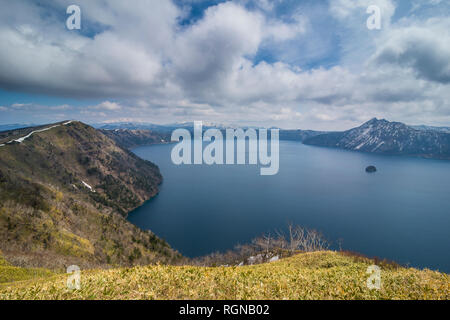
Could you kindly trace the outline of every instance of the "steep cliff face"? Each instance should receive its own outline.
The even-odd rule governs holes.
[[[433,130],[418,130],[399,122],[391,122],[384,120],[372,119],[361,126],[344,132],[330,133],[324,134],[309,138],[304,141],[305,144],[330,147],[334,147],[358,151],[377,153],[417,156],[441,159],[450,159],[450,134],[444,132]]]
[[[87,266],[96,265],[128,265],[175,259],[180,256],[164,242],[151,233],[142,231],[129,223],[123,218],[127,213],[157,194],[162,178],[158,168],[153,164],[139,158],[90,126],[77,122],[66,122],[2,134],[0,152],[0,247],[7,258],[14,263],[23,265],[57,267],[71,263]]]

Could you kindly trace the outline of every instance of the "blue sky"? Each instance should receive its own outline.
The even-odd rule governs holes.
[[[450,125],[450,68],[449,3],[441,0],[408,1],[382,0],[338,0],[334,1],[264,0],[212,1],[188,0],[161,1],[143,0],[128,6],[121,0],[103,1],[55,1],[1,0],[0,20],[0,123],[42,123],[75,118],[89,123],[123,121],[144,121],[158,123],[199,120],[238,124],[252,124],[293,128],[338,130],[348,128],[375,117],[415,124]],[[66,8],[71,4],[80,5],[82,15],[82,29],[70,31],[65,28]],[[381,30],[369,30],[366,25],[368,6],[374,4],[381,9]]]

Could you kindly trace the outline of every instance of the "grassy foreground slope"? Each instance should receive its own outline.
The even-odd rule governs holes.
[[[369,259],[351,256],[335,252],[317,252],[301,254],[276,262],[260,265],[237,267],[219,267],[211,268],[187,266],[165,266],[161,265],[107,270],[95,270],[83,272],[81,280],[81,290],[71,291],[66,288],[66,275],[57,276],[50,279],[34,280],[0,287],[0,299],[233,299],[268,299],[272,300],[291,299],[450,299],[450,275],[427,270],[422,271],[387,265],[382,265],[382,290],[368,290],[366,283],[369,276],[366,272],[367,267],[375,263]]]

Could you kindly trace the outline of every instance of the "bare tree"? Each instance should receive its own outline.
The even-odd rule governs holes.
[[[260,257],[262,262],[267,261],[272,257],[276,255],[279,257],[292,255],[299,252],[308,252],[328,250],[329,244],[320,232],[291,224],[289,224],[287,230],[287,235],[282,231],[276,230],[274,234],[270,233],[264,234],[260,237],[253,239],[251,244],[243,245],[237,245],[234,250],[229,251],[225,253],[215,253],[205,257],[195,259],[193,262],[198,265],[204,265],[208,266],[215,265],[237,265],[246,261],[250,258]]]
[[[288,230],[288,236],[287,245],[289,250],[291,254],[298,250],[306,252],[319,251],[328,249],[329,245],[325,238],[324,238],[322,234],[315,230],[311,230],[304,228],[300,226],[295,226],[289,223]],[[283,234],[279,231],[279,238],[284,238]]]

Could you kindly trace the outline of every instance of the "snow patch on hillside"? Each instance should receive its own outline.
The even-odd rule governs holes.
[[[89,189],[90,191],[95,193],[95,192],[92,187],[88,184],[86,182],[82,181],[83,185]]]
[[[38,130],[35,130],[31,132],[27,135],[23,137],[13,140],[10,141],[5,144],[1,144],[0,147],[4,147],[6,144],[10,144],[14,142],[21,143],[23,143],[26,139],[30,138],[33,134],[47,131],[57,127],[61,126],[60,124],[58,125],[56,125],[42,129]],[[73,120],[63,123],[63,125],[67,125],[73,122]]]
[[[33,131],[27,135],[18,139],[14,140],[8,143],[16,142],[21,143],[25,141],[27,139],[31,137],[34,133],[38,133],[47,131],[57,127],[59,127],[59,125],[55,125],[50,127],[38,130]]]

